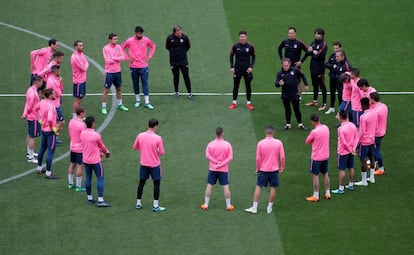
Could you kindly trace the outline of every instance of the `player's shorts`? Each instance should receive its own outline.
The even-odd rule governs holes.
[[[58,108],[56,108],[57,116],[57,121],[64,121],[64,118],[63,113],[60,107]]]
[[[79,164],[79,165],[83,163],[83,159],[82,161],[83,156],[82,155],[84,154],[70,151],[70,162],[73,163]]]
[[[218,179],[220,185],[222,186],[230,184],[229,183],[229,177],[228,172],[222,172],[209,170],[208,174],[207,183],[213,185],[215,185],[217,182]]]
[[[117,88],[121,87],[122,85],[122,79],[121,72],[116,72],[118,73],[106,73],[105,76],[105,82],[104,87],[108,89],[112,86],[112,84]]]
[[[360,145],[358,149],[358,155],[361,160],[365,160],[369,157],[371,157],[373,156],[373,152],[374,146],[373,144],[369,145]]]
[[[152,180],[157,181],[161,179],[161,170],[160,166],[154,167],[150,167],[141,165],[140,168],[140,180],[145,180],[149,178],[150,175],[152,179]]]
[[[257,177],[257,181],[256,185],[262,187],[267,187],[268,185],[271,187],[278,187],[279,185],[279,179],[278,177],[279,171],[275,171],[269,172],[259,171]]]
[[[319,175],[319,173],[326,174],[328,171],[328,160],[319,161],[313,160],[310,161],[310,165],[309,172],[310,172],[315,175]]]
[[[337,164],[338,170],[345,170],[347,169],[354,168],[354,157],[352,153],[345,155],[338,155],[338,160]]]
[[[31,138],[39,137],[41,133],[41,127],[40,123],[36,120],[30,121],[32,120],[28,120],[28,136]]]
[[[84,83],[73,84],[73,97],[79,98],[82,99],[86,94],[86,82],[82,82]]]

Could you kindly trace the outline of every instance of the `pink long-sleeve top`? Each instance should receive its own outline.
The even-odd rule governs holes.
[[[72,71],[72,78],[73,84],[77,84],[86,82],[87,76],[87,72],[89,65],[89,63],[85,56],[82,52],[75,51],[71,56],[70,63],[71,61]]]
[[[144,166],[151,167],[155,167],[160,166],[161,162],[160,161],[160,156],[165,154],[164,146],[163,144],[162,137],[155,133],[152,129],[147,130],[147,131],[139,133],[136,138],[133,145],[133,150],[140,150],[140,164]]]
[[[342,100],[347,102],[351,102],[352,89],[353,89],[351,82],[345,82],[343,83]]]
[[[127,60],[126,56],[124,52],[119,44],[113,45],[110,43],[103,47],[103,54],[105,65],[105,73],[116,73],[121,72],[121,62],[125,60]]]
[[[385,135],[386,133],[387,127],[388,109],[387,105],[381,102],[376,102],[374,105],[374,109],[377,113],[377,125],[375,135],[375,137],[381,137]]]
[[[75,118],[70,120],[68,127],[69,136],[70,140],[70,151],[78,153],[82,153],[83,152],[83,148],[81,138],[80,136],[82,131],[86,129],[86,125],[81,118]]]
[[[62,92],[63,84],[63,83],[60,76],[52,75],[50,75],[46,83],[46,88],[49,88],[54,90],[56,98],[53,101],[54,104],[56,108],[59,108],[61,104],[61,98],[63,91]]]
[[[312,148],[311,159],[313,160],[320,161],[327,160],[329,157],[329,141],[330,133],[329,129],[326,125],[322,124],[319,124],[315,126],[315,127],[310,133],[306,139],[305,143],[308,144],[312,144]]]
[[[57,114],[55,104],[54,106],[53,100],[48,99],[44,99],[40,101],[39,105],[39,109],[40,119],[42,123],[42,131],[47,132],[51,132],[53,127],[56,127],[57,118]]]
[[[266,172],[270,172],[282,170],[283,171],[285,167],[285,155],[283,143],[279,140],[272,137],[266,137],[260,141],[257,145],[256,154],[256,172],[261,171]]]
[[[27,89],[26,94],[26,100],[22,116],[27,120],[31,121],[38,120],[39,120],[40,115],[39,114],[39,107],[40,99],[37,90],[36,86],[32,86]]]
[[[132,36],[125,41],[122,45],[122,50],[128,48],[129,58],[130,59],[129,66],[133,68],[143,68],[148,66],[148,60],[152,59],[156,49],[156,45],[149,38],[144,36],[140,39],[137,39],[136,36]],[[149,47],[149,53],[147,51]]]
[[[359,140],[360,144],[365,146],[375,144],[375,134],[377,123],[377,114],[374,109],[368,109],[364,111],[364,112],[360,117],[359,136]]]
[[[216,138],[216,139],[212,141],[207,145],[205,153],[206,157],[209,161],[209,170],[213,171],[222,172],[228,172],[229,170],[229,163],[232,161],[233,157],[233,152],[231,144],[223,139],[224,138]]]
[[[101,152],[105,153],[105,155],[108,151],[104,143],[103,143],[101,135],[91,128],[87,128],[81,132],[80,137],[82,143],[83,151],[83,162],[87,164],[96,164],[101,162]]]
[[[51,73],[51,67],[54,65],[60,66],[61,65],[57,63],[56,60],[53,60],[51,61],[39,72],[36,74],[42,77],[43,77],[44,82],[45,80],[46,82]]]
[[[340,155],[347,155],[353,153],[355,153],[358,143],[359,139],[358,132],[356,127],[353,122],[345,121],[347,122],[342,122],[337,131],[338,133],[338,140],[337,153]]]
[[[31,51],[30,54],[31,72],[32,74],[36,74],[45,68],[45,67],[48,63],[53,53],[53,52],[51,47],[45,47],[43,48]]]

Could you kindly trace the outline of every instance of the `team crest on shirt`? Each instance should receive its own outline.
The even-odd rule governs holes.
[[[249,52],[249,48],[246,48],[246,52]]]
[[[294,44],[294,48],[296,49],[297,48],[297,44]]]
[[[141,46],[145,46],[145,43],[143,42],[141,42]]]
[[[294,75],[294,71],[290,71],[290,74],[293,76]]]
[[[180,41],[182,43],[185,41],[181,38]]]

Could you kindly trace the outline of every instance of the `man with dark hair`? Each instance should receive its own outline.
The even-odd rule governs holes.
[[[179,98],[179,83],[180,69],[183,76],[185,84],[188,94],[188,99],[193,100],[191,84],[188,65],[187,52],[191,48],[190,40],[188,36],[182,32],[182,27],[178,25],[173,27],[172,35],[171,33],[166,39],[165,46],[169,53],[170,58],[169,59],[172,72],[173,76],[174,94],[174,98],[177,99]]]
[[[140,150],[140,179],[139,184],[137,190],[137,198],[136,209],[139,210],[142,208],[142,202],[141,200],[145,184],[150,175],[153,181],[154,186],[153,201],[153,212],[158,212],[165,211],[165,207],[159,206],[159,202],[161,174],[161,167],[160,156],[165,154],[165,152],[162,137],[157,134],[156,133],[159,123],[157,119],[150,119],[148,123],[148,127],[147,131],[139,133],[136,138],[133,145],[133,150]]]
[[[205,191],[205,202],[199,207],[203,210],[208,210],[209,203],[211,196],[213,187],[219,180],[219,183],[223,188],[227,211],[233,211],[234,207],[231,203],[231,197],[229,185],[229,174],[228,174],[230,162],[233,160],[233,152],[231,144],[228,141],[224,140],[224,133],[223,128],[217,127],[215,131],[215,139],[207,145],[205,153],[206,157],[209,161],[209,167],[206,190]]]
[[[319,116],[315,114],[313,114],[310,119],[312,124],[314,128],[310,133],[306,139],[305,144],[312,144],[312,149],[311,160],[310,164],[309,171],[313,176],[313,189],[314,191],[312,196],[306,198],[307,201],[312,202],[319,202],[319,175],[321,172],[324,178],[325,190],[325,199],[331,199],[330,190],[330,180],[328,174],[329,145],[330,133],[329,129],[325,124],[321,124]]]
[[[98,201],[97,204],[98,207],[110,207],[110,204],[106,203],[103,196],[104,190],[104,170],[101,158],[104,154],[106,158],[110,158],[110,151],[106,147],[102,140],[101,135],[95,131],[95,119],[93,116],[89,116],[85,119],[86,129],[81,132],[80,137],[81,143],[82,141],[83,152],[82,156],[85,169],[86,180],[85,183],[85,187],[87,195],[88,204],[91,205],[97,201],[93,197],[91,190],[92,178],[92,172],[93,170],[97,178]]]
[[[76,40],[74,43],[74,47],[75,49],[72,55],[70,60],[72,69],[73,93],[74,100],[72,108],[72,118],[76,118],[76,110],[81,104],[83,98],[86,94],[86,90],[87,72],[89,65],[89,63],[84,54],[84,43],[80,40]]]
[[[378,169],[373,173],[376,175],[384,175],[383,156],[381,150],[381,146],[382,140],[386,134],[388,114],[388,108],[386,104],[380,101],[380,96],[378,92],[370,93],[371,102],[374,106],[374,110],[376,111],[377,115],[377,124],[375,133],[375,137],[374,156],[375,160],[378,164]]]
[[[239,87],[242,76],[245,82],[247,102],[246,107],[250,110],[254,110],[254,107],[251,102],[251,83],[253,79],[253,68],[256,60],[255,49],[253,45],[248,42],[247,31],[239,31],[239,41],[232,46],[230,54],[230,71],[233,76],[233,100],[228,108],[231,110],[237,107],[237,100]]]
[[[286,124],[284,127],[285,131],[291,128],[291,109],[290,104],[292,104],[298,124],[298,128],[305,130],[306,129],[302,122],[302,116],[300,110],[300,102],[298,89],[298,85],[301,79],[305,82],[305,90],[309,89],[308,88],[308,83],[303,73],[298,69],[294,67],[291,67],[291,60],[288,58],[283,58],[281,61],[282,66],[282,70],[277,74],[275,84],[276,87],[282,87],[282,93],[281,97],[285,110],[285,114]]]
[[[31,86],[33,83],[33,77],[46,67],[53,53],[57,51],[58,47],[58,43],[56,39],[50,39],[48,42],[48,47],[46,47],[39,49],[31,51],[30,54],[31,71],[30,84]]]
[[[44,69],[39,72],[38,73],[39,76],[43,77],[43,80],[46,82],[51,72],[52,66],[56,65],[59,66],[63,63],[64,55],[64,53],[60,51],[55,51],[52,56],[52,61],[51,61],[46,65]],[[42,91],[42,88],[41,89]]]
[[[313,89],[313,98],[312,102],[306,103],[305,106],[318,106],[318,99],[319,87],[322,91],[322,96],[323,102],[322,106],[318,108],[319,111],[326,110],[327,94],[325,83],[325,59],[327,51],[327,47],[326,43],[324,39],[325,31],[321,28],[314,29],[315,39],[310,45],[307,52],[301,61],[302,63],[306,60],[308,56],[311,56],[310,70]]]

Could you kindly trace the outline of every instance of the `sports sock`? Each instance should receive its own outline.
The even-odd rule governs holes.
[[[209,204],[210,197],[205,196],[205,201],[204,203],[207,207]]]
[[[122,99],[119,99],[117,100],[118,106],[122,105]]]
[[[74,174],[68,174],[68,184],[73,185]]]
[[[330,195],[330,189],[329,189],[325,191],[325,195]]]
[[[344,190],[344,186],[339,186],[339,190],[343,191]]]
[[[237,100],[233,100],[232,102],[233,104],[237,104]]]
[[[371,168],[370,171],[370,178],[374,178],[374,176],[375,168]]]
[[[349,182],[348,186],[353,186],[354,184],[354,182]]]
[[[361,172],[362,181],[365,182],[367,181],[367,172]]]
[[[89,200],[93,200],[93,196],[91,195],[87,195],[87,199]]]
[[[46,176],[51,176],[52,174],[52,172],[48,170],[46,170]]]
[[[76,177],[76,185],[77,187],[81,187],[82,185],[82,176],[78,177]]]
[[[258,202],[253,202],[253,208],[256,209],[257,209],[258,205]]]
[[[273,202],[268,202],[268,204],[267,208],[272,208],[273,204]]]
[[[251,101],[247,101],[247,104],[251,104]]]
[[[319,199],[319,192],[315,192],[314,190],[314,197]]]
[[[98,202],[104,202],[104,201],[103,197],[98,197]]]
[[[159,201],[158,200],[154,200],[153,202],[153,206],[154,208],[158,208],[159,206]]]
[[[144,95],[145,104],[149,104],[150,103],[149,98],[149,97],[147,94],[145,97]]]
[[[231,204],[231,199],[230,198],[226,198],[225,201],[226,203],[226,207],[229,207]]]
[[[140,102],[140,95],[139,94],[135,94],[136,102]]]
[[[106,108],[107,104],[106,102],[102,102],[102,108]]]
[[[141,203],[141,199],[137,199],[136,205],[143,205]]]
[[[27,146],[27,154],[31,155],[30,154],[30,150],[28,144]]]

